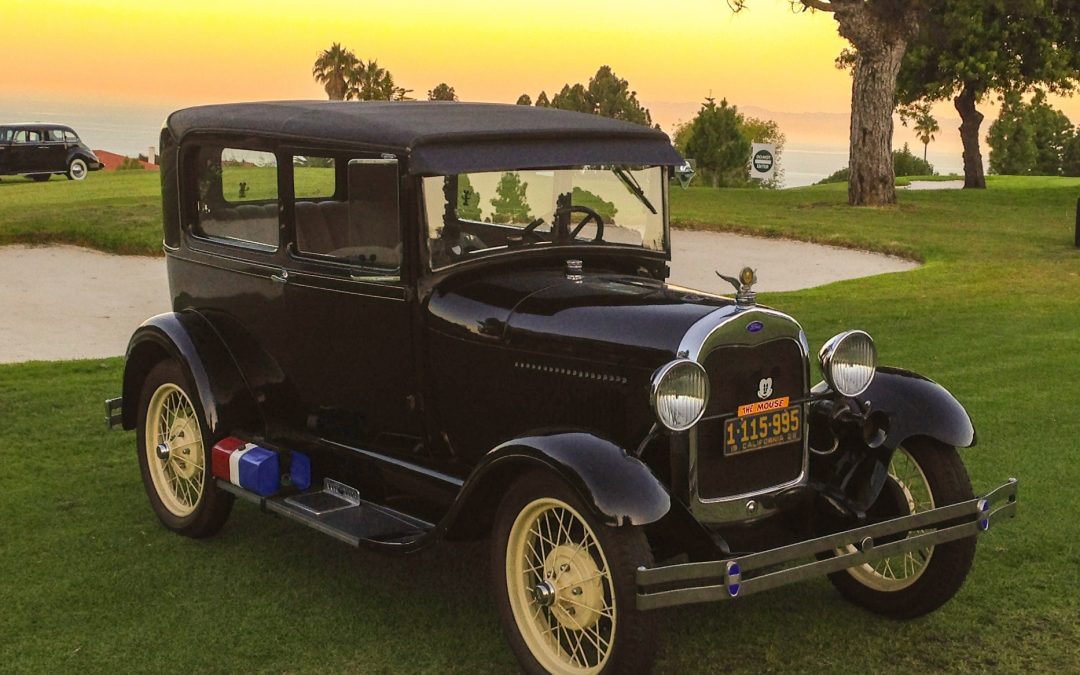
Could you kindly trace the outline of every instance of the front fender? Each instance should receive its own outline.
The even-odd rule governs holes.
[[[869,400],[871,413],[882,412],[888,420],[888,429],[884,445],[893,451],[912,436],[926,436],[951,446],[962,448],[974,446],[976,442],[976,432],[972,421],[966,410],[948,390],[930,379],[913,372],[897,368],[881,367],[877,372],[871,385],[859,398],[864,401]]]
[[[448,518],[448,535],[452,538],[480,535],[492,520],[497,503],[513,479],[531,468],[543,468],[553,471],[574,488],[601,521],[612,526],[644,525],[658,521],[671,510],[671,498],[666,488],[645,464],[614,443],[585,431],[539,432],[513,439],[493,448],[472,471]],[[457,522],[459,513],[467,513],[469,523]]]
[[[200,399],[204,421],[212,437],[241,427],[256,432],[265,426],[254,399],[231,354],[207,320],[195,311],[162,313],[145,321],[133,334],[127,349],[123,386],[123,429],[135,429],[138,404],[145,376],[161,359],[172,358],[185,369]]]

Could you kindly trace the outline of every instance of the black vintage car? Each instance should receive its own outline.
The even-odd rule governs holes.
[[[36,181],[46,181],[54,174],[64,174],[71,180],[82,181],[88,173],[104,167],[90,148],[83,143],[73,129],[67,126],[52,124],[31,123],[0,125],[0,175],[24,175]]]
[[[684,162],[661,131],[600,117],[531,107],[454,103],[282,102],[199,107],[171,114],[161,134],[164,241],[174,311],[148,319],[130,339],[121,397],[107,402],[109,423],[137,430],[138,458],[150,504],[166,527],[193,538],[217,533],[238,497],[353,545],[407,553],[445,540],[490,537],[494,593],[509,643],[527,672],[638,672],[652,663],[655,609],[738,597],[826,574],[845,598],[875,612],[904,619],[930,612],[956,594],[973,562],[976,534],[1015,509],[1015,479],[977,499],[956,449],[975,444],[975,431],[966,411],[943,387],[913,372],[877,366],[873,340],[862,330],[844,331],[819,349],[824,382],[812,384],[808,338],[792,316],[756,304],[751,268],[732,278],[734,298],[669,285],[668,182]]]

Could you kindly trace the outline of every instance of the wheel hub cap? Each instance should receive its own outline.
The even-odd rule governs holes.
[[[542,607],[549,607],[555,602],[557,591],[553,584],[549,581],[544,581],[533,588],[533,595],[537,604]]]
[[[169,447],[167,443],[160,443],[156,448],[156,452],[158,459],[164,463],[168,462],[170,455],[170,451]]]
[[[555,593],[549,605],[553,614],[560,623],[578,630],[592,627],[600,617],[604,604],[601,573],[592,556],[578,544],[560,544],[549,553],[544,564],[545,583],[554,586]]]

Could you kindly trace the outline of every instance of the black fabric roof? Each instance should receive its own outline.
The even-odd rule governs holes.
[[[375,102],[283,101],[204,106],[176,111],[167,120],[168,127],[177,139],[198,131],[245,132],[301,141],[366,145],[409,154],[409,172],[416,174],[445,174],[472,171],[571,166],[590,164],[634,164],[673,165],[683,163],[664,132],[648,127],[588,114],[518,105],[448,102]]]

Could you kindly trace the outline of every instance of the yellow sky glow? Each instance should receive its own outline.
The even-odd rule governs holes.
[[[311,79],[311,66],[317,52],[338,40],[363,59],[375,58],[420,99],[438,82],[450,82],[462,99],[513,102],[522,92],[551,94],[567,82],[587,81],[600,64],[608,64],[633,87],[665,128],[693,113],[692,104],[710,93],[742,105],[789,112],[847,112],[850,94],[850,76],[834,68],[833,59],[844,45],[829,14],[791,14],[787,0],[757,0],[747,12],[733,16],[724,0],[642,1],[589,0],[413,2],[400,4],[359,0],[286,1],[282,0],[186,0],[182,3],[154,0],[6,0],[0,14],[4,27],[0,56],[5,64],[25,63],[28,67],[0,69],[0,98],[35,96],[95,101],[186,105],[229,101],[325,97],[321,87]],[[1058,102],[1073,119],[1080,120],[1080,100]],[[956,116],[949,105],[943,105],[938,115]]]

